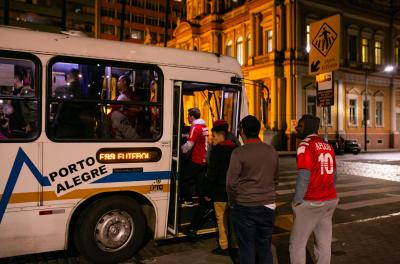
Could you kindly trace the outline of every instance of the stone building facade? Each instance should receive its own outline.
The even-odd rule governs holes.
[[[264,140],[269,141],[273,137],[275,146],[281,150],[295,149],[295,140],[293,134],[297,119],[303,114],[308,113],[321,117],[324,121],[329,139],[341,137],[348,139],[357,139],[363,146],[364,140],[364,105],[366,105],[368,149],[400,147],[400,70],[398,66],[400,59],[400,5],[397,1],[383,0],[366,1],[362,0],[337,1],[309,0],[222,0],[186,0],[186,19],[179,22],[173,34],[173,39],[167,43],[170,47],[216,53],[236,57],[243,68],[250,112],[263,120]],[[336,14],[341,14],[341,42],[340,69],[334,72],[335,104],[327,110],[326,117],[316,101],[316,88],[315,77],[308,75],[309,25],[313,22]],[[387,65],[397,66],[392,73],[383,72]],[[271,103],[267,105],[265,85],[269,89]]]

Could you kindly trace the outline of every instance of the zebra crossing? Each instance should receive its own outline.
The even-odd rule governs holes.
[[[339,204],[334,216],[333,223],[343,223],[370,217],[374,217],[390,213],[395,213],[400,211],[400,183],[398,182],[348,175],[339,175],[336,186],[338,196],[340,200]],[[296,171],[292,168],[284,168],[280,170],[279,184],[277,190],[277,210],[276,227],[280,228],[290,232],[293,217],[292,210],[290,205],[295,191],[296,179]]]

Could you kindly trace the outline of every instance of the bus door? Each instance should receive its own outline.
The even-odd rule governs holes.
[[[199,197],[194,196],[195,203],[189,206],[179,203],[179,193],[181,192],[182,172],[186,162],[190,157],[186,156],[181,153],[181,145],[185,143],[186,138],[185,135],[189,133],[190,125],[187,119],[187,110],[193,107],[198,107],[201,113],[201,117],[205,122],[210,132],[214,121],[218,119],[223,119],[227,121],[233,134],[237,136],[237,129],[240,107],[240,97],[241,87],[233,85],[226,85],[191,82],[175,82],[174,89],[174,97],[173,152],[172,167],[173,175],[171,181],[171,191],[169,221],[169,230],[172,234],[176,234],[189,225],[197,206],[196,202]],[[209,215],[205,214],[204,224],[201,229],[205,232],[214,228],[216,224],[213,220],[213,215],[212,211]],[[208,140],[211,144],[211,131]]]
[[[182,121],[182,82],[174,82],[173,99],[173,130],[172,153],[171,177],[170,194],[170,201],[168,219],[168,231],[174,235],[176,235],[178,230],[178,213],[179,191],[180,161],[181,132],[183,122]]]

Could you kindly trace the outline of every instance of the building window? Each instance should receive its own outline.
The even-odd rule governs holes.
[[[239,37],[237,41],[236,47],[236,51],[237,59],[240,65],[243,65],[244,64],[243,55],[243,38],[241,37]]]
[[[395,62],[396,66],[399,66],[400,64],[400,39],[398,39],[396,40],[395,49]]]
[[[251,36],[250,33],[247,37],[246,44],[246,54],[248,58],[251,57]]]
[[[131,38],[136,40],[140,40],[144,39],[143,36],[143,31],[137,30],[131,30],[131,36],[130,36]]]
[[[308,95],[307,98],[307,114],[314,116],[316,116],[316,96],[314,95]]]
[[[101,33],[103,34],[114,35],[115,33],[115,26],[113,25],[101,24]]]
[[[369,63],[369,39],[365,38],[362,38],[362,63]]]
[[[268,30],[270,31],[267,31],[267,53],[273,52],[272,51],[272,47],[273,43],[272,45],[273,41],[272,34],[273,34],[272,30]]]
[[[350,99],[349,102],[349,124],[354,126],[357,125],[357,99]]]
[[[225,55],[230,56],[232,56],[232,41],[230,40],[227,42]]]
[[[383,126],[383,101],[381,98],[380,100],[376,100],[376,106],[375,104],[376,114],[376,118],[375,122],[376,126]]]
[[[353,35],[349,36],[349,60],[353,62],[356,62],[357,60],[357,36],[351,36]]]
[[[363,101],[363,123],[366,119],[367,123],[368,126],[370,123],[370,115],[371,117],[370,110],[370,99],[365,100],[364,98]],[[363,124],[364,126],[364,123]]]
[[[310,43],[310,25],[306,25],[306,50],[308,54],[310,51],[310,46],[311,48]]]
[[[382,65],[382,41],[375,41],[375,64],[378,65]]]

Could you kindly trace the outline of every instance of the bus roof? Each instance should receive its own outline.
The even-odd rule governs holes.
[[[113,60],[122,60],[143,63],[150,63],[158,65],[164,65],[180,67],[199,68],[222,71],[236,74],[242,76],[240,66],[236,59],[228,56],[218,56],[214,54],[205,52],[199,52],[148,45],[97,39],[91,38],[76,37],[67,35],[42,32],[5,27],[0,27],[0,50],[8,50],[29,52],[42,54],[55,55],[72,56],[88,58],[97,58]]]

